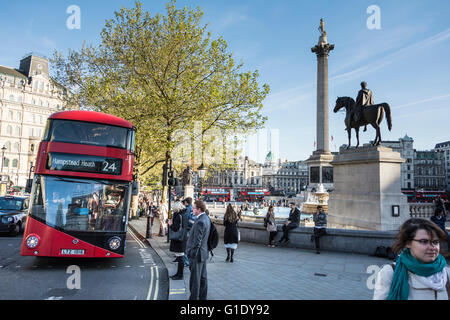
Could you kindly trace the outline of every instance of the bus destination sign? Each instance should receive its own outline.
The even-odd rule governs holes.
[[[59,171],[71,171],[97,173],[115,175],[121,175],[122,167],[122,159],[110,158],[86,155],[59,153],[48,153],[47,169]]]

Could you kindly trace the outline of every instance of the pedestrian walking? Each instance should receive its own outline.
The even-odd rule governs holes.
[[[148,209],[148,214],[151,220],[151,221],[150,225],[153,226],[154,219],[157,215],[157,207],[151,202]]]
[[[296,228],[299,226],[300,216],[300,212],[298,208],[296,206],[294,202],[291,202],[290,205],[291,210],[289,216],[288,220],[285,222],[282,228],[283,232],[283,237],[279,240],[279,244],[283,243],[283,239],[284,240],[284,244],[286,244],[290,241],[289,236],[290,229],[291,230]]]
[[[274,213],[274,209],[273,205],[270,205],[269,207],[264,221],[267,232],[269,232],[269,242],[268,246],[271,247],[275,247],[274,240],[278,232]]]
[[[237,224],[239,219],[237,214],[232,205],[228,204],[223,220],[223,224],[225,228],[224,233],[224,242],[227,253],[226,262],[234,262],[234,253],[237,248],[239,240],[239,232]]]
[[[314,235],[311,236],[311,241],[315,241],[316,254],[320,254],[320,238],[326,234],[327,218],[327,216],[323,209],[322,205],[317,207],[317,212],[313,214],[313,220],[315,224],[314,229]]]
[[[158,216],[160,224],[160,227],[159,236],[163,237],[166,235],[167,231],[168,210],[167,204],[161,200],[160,205],[158,209]]]
[[[197,218],[191,230],[186,250],[189,261],[190,275],[189,287],[190,289],[190,300],[207,300],[207,290],[208,286],[207,281],[207,274],[206,263],[209,255],[208,250],[208,245],[207,243],[210,230],[211,222],[210,218],[205,214],[206,206],[204,202],[200,200],[194,201],[193,212]]]
[[[447,255],[447,257],[450,252],[450,234],[447,232],[445,222],[446,224],[446,217],[442,208],[437,208],[434,215],[430,217],[430,220],[443,230],[443,231],[447,236],[447,251],[448,251],[446,255]]]
[[[184,232],[181,239],[177,240],[171,239],[170,244],[169,250],[175,254],[177,264],[177,270],[176,274],[172,275],[171,278],[173,280],[183,280],[184,258],[186,246],[186,236],[187,232],[188,220],[186,213],[186,207],[180,202],[178,201],[173,204],[173,218],[168,221],[169,229],[174,232],[178,232],[181,227]]]
[[[446,268],[446,259],[439,253],[440,245],[440,241],[444,240],[446,236],[444,232],[434,223],[428,220],[419,218],[412,218],[403,223],[397,235],[396,241],[392,247],[393,252],[398,256],[395,264],[389,265],[385,265],[378,273],[375,285],[373,300],[448,300],[450,296],[450,283],[449,275],[450,269]]]
[[[438,195],[434,198],[436,199],[433,201],[435,209],[434,211],[441,210],[443,211],[444,216],[446,216],[446,212],[445,203],[443,199]]]

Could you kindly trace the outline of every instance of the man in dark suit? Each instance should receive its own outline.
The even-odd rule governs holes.
[[[186,250],[187,256],[189,260],[190,278],[189,286],[190,290],[190,300],[207,300],[207,275],[206,264],[208,257],[208,247],[207,243],[211,224],[210,218],[205,214],[206,206],[204,202],[200,200],[194,201],[193,212],[197,218],[190,232]]]
[[[300,218],[300,212],[298,208],[297,209],[295,203],[291,202],[290,205],[291,210],[289,216],[288,220],[285,223],[282,228],[283,232],[283,236],[282,237],[279,241],[278,243],[281,244],[284,239],[284,244],[286,244],[290,241],[289,236],[289,231],[299,226]]]

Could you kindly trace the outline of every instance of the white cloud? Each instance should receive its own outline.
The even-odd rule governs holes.
[[[333,76],[330,78],[330,82],[346,82],[355,78],[359,77],[364,74],[369,74],[387,66],[407,55],[411,55],[415,52],[422,50],[426,48],[434,46],[442,42],[446,41],[450,39],[450,28],[426,39],[407,46],[400,49],[392,53],[387,55],[380,59],[376,60],[354,70]]]

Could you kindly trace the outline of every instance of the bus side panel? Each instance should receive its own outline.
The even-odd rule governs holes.
[[[22,256],[51,256],[53,239],[54,233],[55,230],[40,222],[28,216],[27,218],[26,227],[23,238],[22,242],[21,253]],[[31,235],[37,235],[39,238],[39,245],[35,248],[31,249],[26,246],[26,239]],[[35,254],[36,251],[39,254]]]

